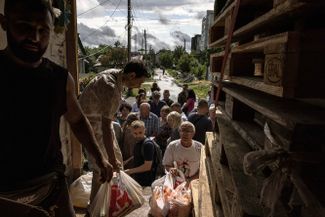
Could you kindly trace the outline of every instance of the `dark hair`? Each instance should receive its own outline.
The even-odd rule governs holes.
[[[153,93],[155,91],[160,91],[160,89],[157,83],[155,82],[152,83],[151,92]]]
[[[140,97],[145,96],[143,97],[147,96],[143,93],[141,93],[137,95],[136,98],[136,102],[138,106],[140,105],[142,101],[145,101],[140,99],[142,98]]]
[[[128,103],[127,102],[124,102],[120,105],[119,109],[120,113],[124,107],[125,108],[129,110],[130,112],[132,110],[132,106]]]
[[[198,107],[197,105],[198,108],[208,107],[208,103],[207,100],[204,99],[200,99],[198,103]]]
[[[196,95],[193,89],[189,89],[188,91],[188,95],[187,99],[188,99],[192,98],[195,102],[196,100]]]
[[[138,120],[139,120],[138,115],[137,117],[137,113],[131,113],[133,112],[129,113],[126,120],[124,124],[126,125],[124,126],[130,125],[133,121]]]
[[[52,5],[52,1],[50,0],[5,0],[4,10],[4,14],[8,16],[13,10],[22,7],[24,10],[29,11],[30,11],[30,13],[36,12],[49,11],[53,19],[53,23],[55,18],[55,17]]]
[[[175,103],[172,103],[170,107],[176,107],[174,106],[181,108],[181,104],[177,102],[173,102]]]
[[[143,93],[146,95],[146,90],[143,88],[139,88],[138,90],[138,94]]]
[[[135,60],[132,60],[126,64],[123,71],[127,74],[130,73],[135,72],[137,78],[140,77],[144,77],[142,76],[149,78],[150,76],[150,75],[147,70],[145,65],[144,65],[143,61],[134,59]]]
[[[169,113],[171,112],[171,108],[167,105],[164,105],[161,109],[160,111],[164,112]]]

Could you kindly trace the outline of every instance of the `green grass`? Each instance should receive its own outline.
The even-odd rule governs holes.
[[[177,78],[177,74],[178,75],[176,71],[176,70],[171,69],[167,69],[167,73],[171,76],[175,78]]]
[[[209,91],[211,86],[211,82],[206,80],[199,80],[195,81],[192,82],[188,83],[189,88],[193,89],[196,94],[198,100],[199,99],[206,99],[208,92]]]
[[[140,88],[146,89],[145,90],[148,92],[150,90],[152,83],[155,80],[151,80],[149,79],[147,80],[142,84]],[[132,88],[131,97],[136,97],[137,93],[138,95],[138,90],[139,88]],[[127,92],[128,91],[125,91],[124,96],[126,96]]]

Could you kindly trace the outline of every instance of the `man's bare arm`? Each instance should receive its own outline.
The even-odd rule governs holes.
[[[152,161],[145,161],[144,164],[141,165],[137,167],[125,170],[126,173],[129,174],[140,173],[150,171],[150,170],[152,166]]]

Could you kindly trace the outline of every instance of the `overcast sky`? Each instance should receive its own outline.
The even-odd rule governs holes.
[[[147,33],[147,38],[148,50],[150,46],[156,51],[163,49],[172,49],[177,45],[183,45],[185,38],[187,50],[190,50],[190,38],[197,34],[201,34],[201,29],[202,19],[205,15],[207,10],[213,10],[214,0],[131,0],[132,8],[132,51],[141,49],[143,42],[143,33],[145,29]],[[85,46],[96,46],[100,44],[108,44],[112,45],[118,39],[123,45],[127,46],[127,0],[77,0],[78,30],[81,40]]]

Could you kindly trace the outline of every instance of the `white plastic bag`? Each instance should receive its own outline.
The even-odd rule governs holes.
[[[184,175],[182,171],[178,170],[178,176],[174,177],[173,175],[168,172],[164,177],[163,183],[161,179],[158,181],[156,183],[153,190],[153,195],[150,201],[150,214],[155,217],[186,217],[190,215],[192,205],[191,200],[191,190],[187,186],[186,180]],[[176,161],[174,164],[175,168],[177,168]]]
[[[187,217],[190,215],[192,207],[191,191],[189,187],[186,186],[187,182],[184,182],[179,185],[173,190],[169,199],[170,208],[168,217]]]
[[[150,208],[150,214],[155,217],[163,217],[167,216],[169,210],[169,206],[168,199],[166,196],[164,189],[167,189],[163,186],[155,186],[153,192],[153,194],[149,202]]]
[[[90,216],[93,217],[109,217],[109,207],[111,191],[111,183],[109,182],[104,182],[100,187],[94,199],[90,205],[89,210]]]
[[[90,206],[89,211],[91,217],[121,217],[126,215],[136,209],[142,206],[144,202],[142,187],[132,178],[124,172],[120,171],[119,173],[114,172],[112,180],[101,185],[93,201]]]
[[[112,182],[111,191],[111,195],[109,207],[109,217],[120,217],[124,216],[143,205],[144,201],[143,193],[142,188],[136,181],[123,171],[118,172],[120,173],[115,173]]]
[[[174,194],[174,189],[176,186],[176,190],[180,184],[181,183],[182,183],[186,184],[184,175],[183,175],[182,171],[178,171],[180,176],[175,177],[171,174],[169,172],[164,176],[163,181],[160,179],[160,180],[155,187],[154,185],[153,194],[149,204],[151,208],[149,213],[155,217],[166,217],[168,214],[171,207],[171,203],[170,202]],[[163,183],[161,185],[158,183]]]
[[[90,172],[86,174],[81,176],[72,183],[69,190],[73,206],[81,208],[85,208],[88,206],[91,189],[92,181],[93,174]]]

